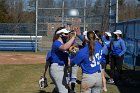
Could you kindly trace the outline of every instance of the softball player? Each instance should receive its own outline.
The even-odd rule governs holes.
[[[122,71],[122,67],[124,56],[126,49],[125,43],[123,39],[122,38],[122,34],[121,30],[115,30],[117,31],[113,32],[115,36],[114,41],[113,39],[112,44],[111,51],[112,49],[111,58],[111,65],[110,63],[111,69],[111,76],[109,77],[111,77],[108,82],[109,83],[114,83],[114,79],[112,78],[115,78],[118,82],[116,83],[119,83],[119,81],[121,78]],[[117,72],[115,76],[115,73],[115,67],[117,68]]]
[[[79,66],[77,65],[73,65],[75,66],[72,66],[71,78],[70,82],[71,86],[71,89],[74,93],[75,91],[75,86],[77,83],[76,82],[77,78],[77,74]]]
[[[102,76],[102,88],[104,92],[107,92],[106,81],[105,74],[106,60],[106,55],[108,52],[107,46],[105,44],[102,49],[103,50],[102,57],[102,62],[101,66],[102,66],[101,72]]]
[[[50,73],[55,82],[55,84],[58,89],[59,93],[68,93],[68,87],[66,83],[66,71],[64,66],[68,64],[68,53],[66,51],[72,44],[74,42],[76,35],[77,34],[73,34],[72,38],[68,41],[66,42],[68,35],[69,31],[62,27],[61,27],[59,28],[55,31],[55,33],[53,38],[53,42],[51,50],[51,57],[52,57],[50,69]]]
[[[108,49],[108,52],[105,56],[106,61],[106,66],[108,64],[109,64],[109,52],[111,51],[111,47],[110,42],[111,42],[110,37],[112,36],[110,32],[105,32],[103,36],[102,35],[102,39],[105,46],[106,45]],[[105,70],[106,68],[106,67],[105,65]]]
[[[79,66],[77,65],[73,65],[72,67],[71,65],[71,70],[69,74],[71,75],[69,75],[70,77],[70,81],[69,82],[71,89],[71,93],[74,93],[75,91],[75,87],[77,78],[77,74]],[[77,51],[79,51],[79,44],[75,41],[74,41],[72,46],[69,48],[69,53],[70,51],[69,57],[72,58],[76,55]],[[69,38],[68,41],[70,39],[72,34],[74,34],[72,33],[76,31],[72,30],[69,34]]]
[[[45,76],[49,66],[50,66],[50,63],[52,59],[51,56],[51,51],[49,50],[46,57],[46,58],[45,71],[44,70],[43,76],[45,77],[47,76]]]
[[[102,59],[102,47],[100,43],[95,41],[95,35],[93,31],[88,31],[87,33],[87,37],[88,41],[84,48],[81,49],[73,59],[71,59],[71,64],[80,64],[80,65],[82,69],[83,76],[82,76],[81,93],[100,93],[101,91],[102,84],[101,71],[100,63]]]
[[[69,83],[71,87],[71,92],[74,93],[75,91],[75,87],[77,78],[77,74],[79,66],[78,65],[74,65],[72,66],[71,67],[71,74],[70,72],[71,76],[70,74],[71,78],[70,76],[70,82]],[[72,58],[76,55],[78,51],[76,51],[72,50],[74,51],[70,53],[69,57]],[[76,49],[79,50],[79,49],[80,48]],[[77,46],[78,48],[78,45]],[[76,47],[75,46],[75,48],[76,48]]]
[[[105,74],[106,60],[106,55],[108,55],[108,49],[106,45],[103,41],[101,37],[101,32],[97,30],[95,32],[98,37],[98,38],[95,39],[99,42],[100,42],[100,43],[102,46],[103,53],[102,54],[102,60],[101,64],[102,68],[101,70],[102,80],[102,87],[104,88],[102,88],[104,92],[107,92],[106,81]]]

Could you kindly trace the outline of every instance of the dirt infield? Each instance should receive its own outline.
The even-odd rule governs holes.
[[[16,52],[0,52],[0,64],[34,64],[45,63],[45,59],[46,55],[44,55],[36,53],[28,53],[24,52],[26,53]]]

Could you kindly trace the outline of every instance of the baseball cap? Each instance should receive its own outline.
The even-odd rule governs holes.
[[[87,36],[87,32],[89,31],[84,31],[83,34],[86,40],[88,40]],[[96,38],[99,38],[94,31],[93,31],[95,35]]]
[[[84,31],[83,34],[86,40],[88,40],[87,36],[87,32],[89,31]]]
[[[84,31],[83,34],[85,37],[87,35],[87,31]]]
[[[56,34],[65,33],[69,33],[70,31],[66,29],[62,29],[58,31],[57,30]]]
[[[108,35],[106,36],[112,36],[110,32],[104,32]]]
[[[116,30],[116,31],[112,33],[116,34],[122,34],[122,31],[120,30]]]

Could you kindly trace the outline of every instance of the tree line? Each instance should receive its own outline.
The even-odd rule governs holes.
[[[0,23],[34,23],[35,21],[35,11],[31,11],[27,10],[25,12],[25,6],[24,8],[23,0],[0,0]],[[35,3],[31,3],[36,0],[31,0],[29,1],[32,5]],[[29,6],[31,6],[30,4]]]
[[[118,13],[118,17],[119,21],[125,21],[129,20],[136,19],[140,18],[140,4],[129,3],[125,3],[125,0],[119,0]]]
[[[0,23],[35,23],[35,0],[29,0],[29,5],[26,7],[34,7],[34,9],[30,10],[25,10],[24,7],[25,7],[23,3],[24,0],[0,0]],[[123,21],[135,19],[140,18],[140,6],[139,4],[135,5],[130,3],[131,4],[125,4],[125,2],[124,2],[125,0],[119,0],[119,18],[118,16],[119,21]],[[51,2],[54,0],[50,1]],[[94,12],[96,12],[95,10]]]

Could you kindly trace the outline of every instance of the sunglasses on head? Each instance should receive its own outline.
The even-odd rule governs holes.
[[[68,35],[68,33],[63,33],[66,35]]]

